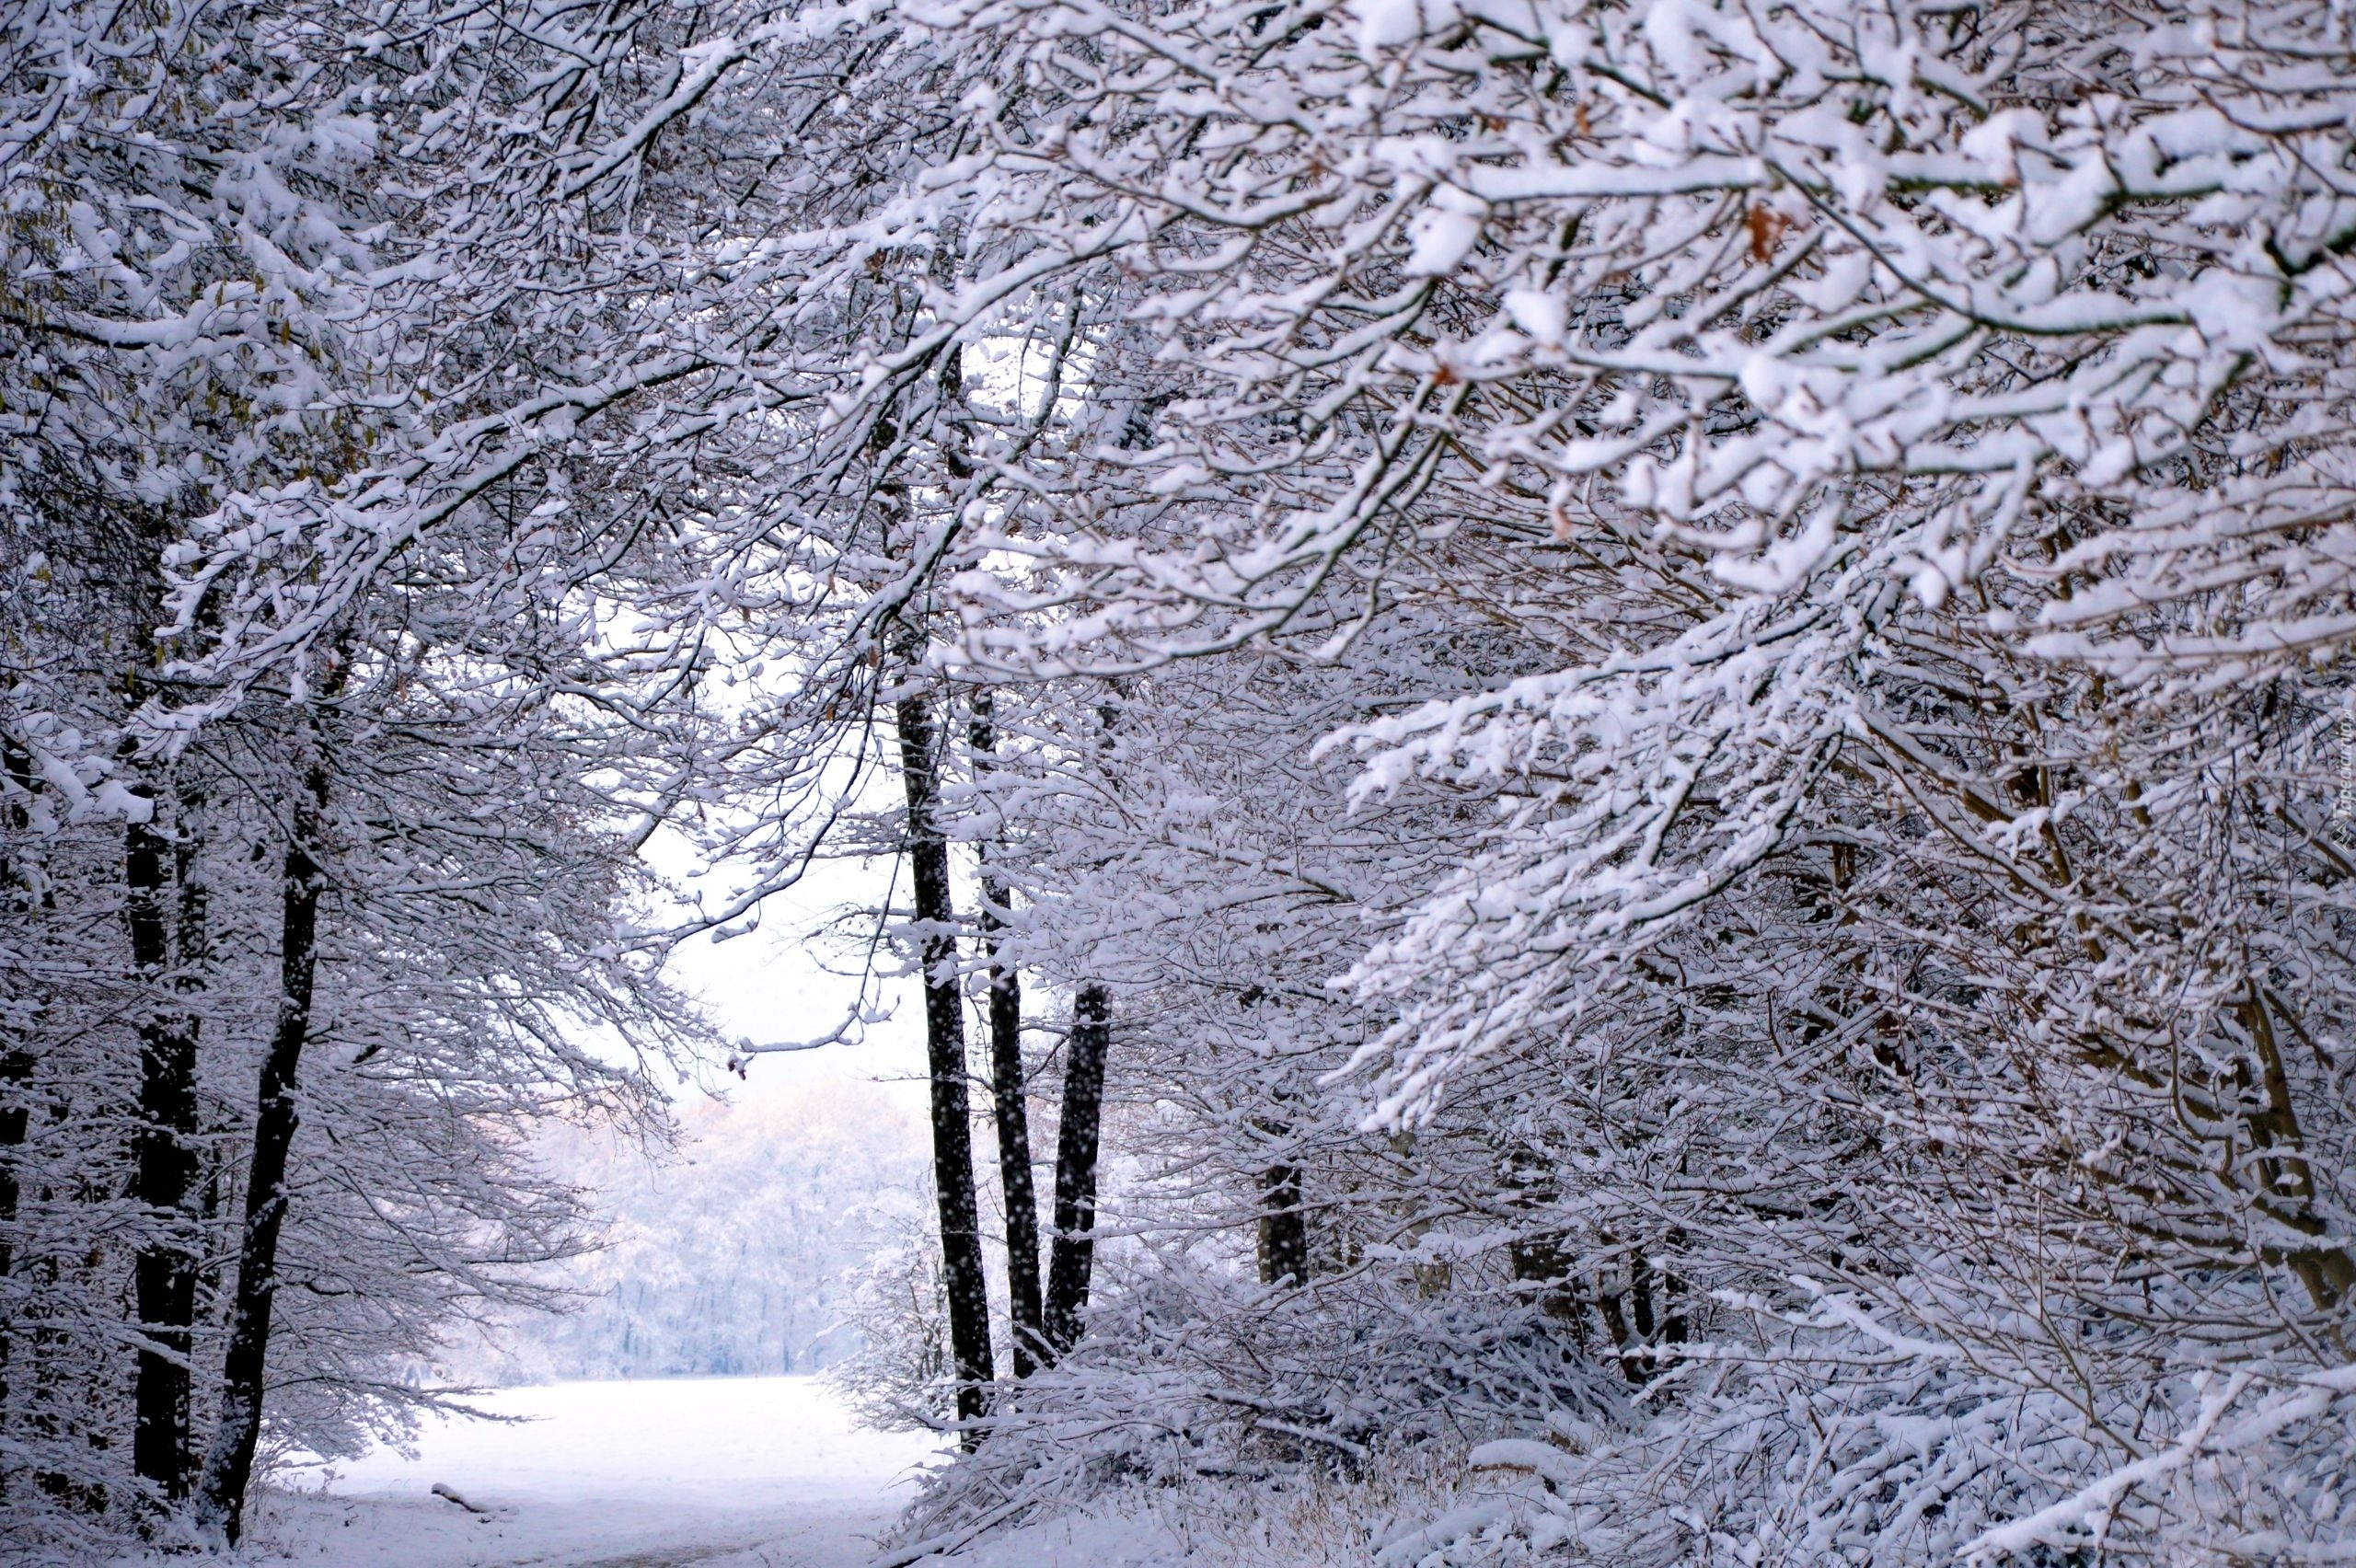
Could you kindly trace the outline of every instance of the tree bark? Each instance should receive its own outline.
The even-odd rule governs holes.
[[[290,1148],[298,1126],[297,1072],[309,1032],[317,958],[318,906],[324,879],[316,855],[328,792],[327,762],[315,752],[297,799],[283,864],[281,995],[272,1039],[261,1070],[237,1280],[223,1371],[219,1415],[197,1497],[196,1522],[201,1536],[235,1546],[242,1531],[242,1515],[263,1412],[267,1354],[278,1274],[278,1244],[287,1205],[286,1177]]]
[[[1045,1331],[1036,1205],[1027,1113],[1027,1089],[1022,1053],[1020,981],[1013,964],[1005,959],[1000,934],[1011,894],[1003,877],[992,866],[987,842],[979,847],[981,892],[980,923],[990,980],[988,997],[993,1100],[1005,1220],[1013,1373],[1023,1379],[1051,1357]],[[974,695],[969,735],[977,778],[987,773],[996,746],[993,696],[986,688]]]
[[[1643,1387],[1647,1378],[1646,1360],[1634,1353],[1635,1341],[1632,1335],[1620,1292],[1612,1287],[1611,1282],[1600,1276],[1597,1283],[1597,1307],[1607,1340],[1613,1348],[1626,1381],[1637,1388]]]
[[[11,1277],[14,1266],[13,1228],[18,1214],[21,1191],[18,1163],[29,1125],[29,1107],[24,1097],[35,1064],[31,1053],[17,1046],[0,1055],[0,1283]],[[0,1436],[6,1436],[9,1409],[9,1365],[13,1345],[13,1323],[6,1316],[0,1316]],[[0,1464],[0,1499],[6,1498],[9,1467]]]
[[[1585,1335],[1577,1282],[1571,1277],[1559,1235],[1518,1239],[1509,1246],[1510,1275],[1517,1285],[1529,1286],[1542,1311],[1551,1319],[1568,1327],[1584,1341]]]
[[[976,1447],[995,1370],[972,1160],[970,1106],[957,942],[946,841],[937,813],[940,781],[940,734],[930,696],[916,683],[923,668],[926,640],[921,614],[914,604],[904,607],[890,640],[892,656],[907,689],[895,707],[907,814],[904,838],[910,865],[925,1000],[937,1218],[942,1255],[957,1416],[965,1425],[960,1443],[969,1451]],[[886,548],[912,526],[907,485],[886,469],[875,487],[874,502]],[[937,367],[944,408],[962,399],[962,354],[953,344]],[[869,455],[882,463],[898,437],[895,421],[880,419],[870,436]],[[937,281],[953,270],[957,246],[953,228],[939,237],[933,259]],[[963,452],[953,431],[939,446],[952,475],[962,478]]]
[[[1073,1026],[1068,1044],[1058,1144],[1051,1265],[1045,1310],[1045,1339],[1055,1356],[1061,1357],[1076,1345],[1082,1332],[1091,1284],[1103,1083],[1110,1032],[1109,994],[1102,985],[1083,985],[1075,996]]]
[[[2257,1059],[2258,1072],[2253,1076],[2244,1065],[2238,1085],[2245,1103],[2257,1099],[2261,1108],[2245,1114],[2254,1147],[2262,1152],[2257,1163],[2260,1180],[2253,1206],[2293,1230],[2320,1239],[2330,1229],[2315,1206],[2316,1186],[2266,993],[2254,974],[2237,1013]],[[2356,1286],[2356,1260],[2344,1246],[2318,1244],[2288,1251],[2287,1260],[2318,1312],[2332,1312]]]
[[[0,1286],[12,1277],[15,1269],[14,1228],[19,1213],[21,1193],[20,1154],[31,1124],[27,1091],[35,1066],[32,1054],[20,1043],[13,1043],[0,1058]],[[11,799],[6,817],[12,835],[22,835],[29,828],[30,813],[26,804],[38,786],[27,754],[12,742],[0,742],[0,762],[23,799]],[[36,898],[32,879],[13,861],[0,860],[0,904],[11,916],[29,916]],[[10,1413],[10,1378],[15,1326],[12,1317],[0,1309],[0,1440],[6,1437]],[[0,1463],[0,1501],[6,1497],[10,1467]]]
[[[933,711],[927,695],[913,688],[897,702],[895,715],[907,809],[907,840],[912,877],[925,997],[937,1211],[947,1286],[952,1358],[957,1381],[956,1408],[960,1422],[976,1423],[986,1412],[986,1388],[995,1375],[972,1163],[968,1075],[946,842],[937,818],[939,749]],[[914,674],[923,650],[912,628],[900,650],[904,674]],[[969,1449],[978,1443],[979,1430],[969,1424],[962,1441]]]
[[[1301,1173],[1298,1162],[1283,1158],[1264,1168],[1259,1176],[1261,1212],[1258,1228],[1257,1259],[1261,1284],[1300,1286],[1310,1274],[1309,1238],[1302,1207]],[[1259,1123],[1257,1130],[1281,1143],[1290,1138],[1290,1128],[1282,1123]]]
[[[1633,1386],[1642,1388],[1659,1371],[1663,1362],[1657,1353],[1661,1346],[1682,1343],[1689,1333],[1682,1303],[1683,1286],[1675,1275],[1657,1269],[1641,1245],[1628,1251],[1624,1281],[1600,1274],[1597,1279],[1597,1309],[1606,1334],[1617,1353],[1623,1377]],[[1607,1233],[1601,1239],[1608,1246],[1612,1239]]]
[[[151,994],[138,1031],[141,1045],[140,1112],[133,1195],[144,1208],[149,1230],[134,1262],[134,1295],[141,1332],[134,1383],[133,1468],[150,1504],[178,1505],[187,1494],[191,1461],[190,1365],[199,1243],[189,1205],[197,1169],[195,1079],[198,1019],[185,998],[191,981],[168,951],[165,900],[172,866],[189,871],[193,848],[176,846],[151,822],[131,824],[126,833],[127,920],[133,964]],[[180,897],[183,934],[202,918],[202,892],[183,887]],[[175,968],[170,1001],[157,995]],[[175,836],[186,839],[190,824],[182,821]]]

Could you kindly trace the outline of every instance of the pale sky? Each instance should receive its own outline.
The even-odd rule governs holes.
[[[675,981],[704,1002],[723,1038],[766,1043],[811,1039],[827,1034],[842,1021],[859,995],[855,979],[828,970],[847,967],[850,960],[824,937],[815,950],[805,940],[838,905],[879,903],[892,870],[888,861],[821,861],[797,887],[768,901],[758,930],[722,941],[695,938],[676,952],[669,973]],[[819,1080],[848,1078],[895,1084],[894,1099],[907,1096],[907,1109],[920,1121],[924,1113],[924,1041],[921,995],[911,980],[895,980],[879,987],[893,1018],[867,1026],[862,1044],[832,1044],[804,1052],[753,1055],[745,1080],[728,1079],[732,1099]],[[691,1084],[681,1094],[699,1092]]]

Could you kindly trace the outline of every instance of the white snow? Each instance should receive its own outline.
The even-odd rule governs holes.
[[[810,1377],[578,1382],[499,1390],[480,1402],[484,1409],[523,1424],[442,1421],[423,1435],[415,1460],[384,1449],[338,1466],[333,1491],[352,1495],[424,1489],[437,1482],[503,1500],[565,1503],[621,1498],[739,1508],[837,1503],[881,1507],[906,1501],[914,1470],[935,1454],[936,1438],[857,1430],[826,1382]]]
[[[503,1422],[441,1421],[422,1434],[415,1458],[383,1449],[334,1467],[324,1490],[269,1493],[249,1534],[247,1560],[331,1562],[354,1568],[483,1568],[528,1562],[543,1568],[858,1568],[878,1555],[877,1539],[911,1496],[914,1476],[938,1451],[931,1436],[859,1431],[823,1380],[789,1377],[577,1383],[498,1390],[478,1402]],[[439,1483],[486,1513],[479,1515],[432,1493]]]
[[[909,1500],[918,1470],[941,1456],[934,1437],[860,1430],[821,1378],[780,1378],[581,1382],[498,1390],[478,1402],[508,1422],[439,1422],[422,1434],[415,1458],[384,1450],[337,1466],[323,1490],[267,1492],[260,1500],[240,1563],[328,1563],[339,1568],[861,1568],[890,1558],[880,1542]],[[1307,1517],[1286,1516],[1275,1530],[1239,1497],[1178,1493],[1121,1493],[1074,1513],[955,1544],[959,1568],[1302,1568],[1341,1562]],[[438,1483],[481,1514],[433,1493]]]

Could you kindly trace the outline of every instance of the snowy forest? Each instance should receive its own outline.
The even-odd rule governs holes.
[[[0,1541],[80,1562],[139,1542],[226,1548],[283,1455],[352,1453],[453,1396],[417,1372],[477,1327],[564,1304],[547,1270],[599,1245],[595,1194],[541,1158],[552,1136],[665,1143],[680,1076],[759,1074],[771,1052],[860,1049],[896,978],[921,1002],[930,1159],[900,1264],[865,1282],[861,1398],[943,1440],[895,1563],[1143,1487],[1203,1498],[1321,1482],[1391,1510],[1380,1564],[2329,1564],[2356,1557],[2356,11],[2314,0],[4,0],[0,59]],[[729,1040],[671,973],[685,945],[747,936],[816,873],[855,860],[890,872],[827,936],[869,984],[857,1004]],[[837,1216],[775,1199],[813,1154],[701,1181],[719,1225],[820,1232]],[[725,1297],[692,1329],[751,1344],[767,1307]]]

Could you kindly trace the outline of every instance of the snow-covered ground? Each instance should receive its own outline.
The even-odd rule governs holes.
[[[934,1438],[860,1431],[821,1378],[791,1377],[565,1383],[500,1390],[477,1402],[504,1421],[436,1423],[422,1434],[414,1459],[384,1449],[338,1466],[321,1489],[265,1493],[252,1519],[242,1563],[323,1563],[337,1568],[863,1568],[890,1558],[879,1543],[910,1497],[918,1470],[940,1458]],[[1153,1489],[955,1546],[953,1568],[1322,1568],[1368,1561],[1369,1539],[1358,1524],[1311,1493],[1275,1496]],[[179,1557],[135,1567],[169,1568]]]
[[[321,1488],[263,1493],[237,1561],[250,1566],[304,1562],[342,1568],[863,1568],[901,1560],[880,1544],[911,1495],[918,1470],[941,1457],[932,1437],[861,1431],[822,1379],[791,1377],[567,1383],[499,1390],[478,1402],[503,1421],[437,1423],[422,1434],[415,1458],[383,1450],[337,1467]],[[971,1540],[952,1538],[942,1568],[1366,1568],[1401,1527],[1430,1511],[1414,1487],[1379,1478],[1347,1487],[1304,1479],[1284,1485],[1132,1488],[1061,1515]],[[118,1564],[118,1568],[180,1568],[185,1556]]]
[[[339,1466],[322,1491],[269,1494],[249,1535],[251,1560],[325,1562],[359,1568],[859,1568],[877,1555],[876,1539],[908,1497],[914,1475],[936,1452],[933,1438],[859,1431],[825,1384],[810,1377],[576,1383],[502,1390],[479,1402],[507,1422],[438,1422],[422,1435],[416,1458],[383,1450]],[[433,1493],[436,1485],[454,1491],[480,1514]]]

